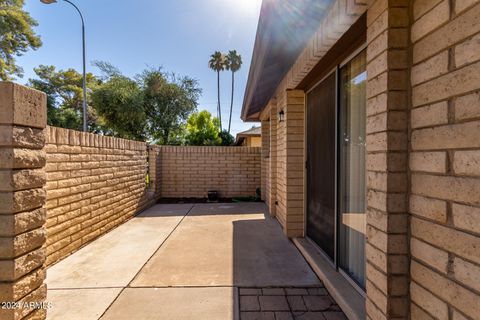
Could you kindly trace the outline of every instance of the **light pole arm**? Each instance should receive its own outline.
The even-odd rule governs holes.
[[[72,2],[68,0],[62,0],[70,4],[76,9],[80,16],[82,23],[82,28],[84,28],[84,19],[82,14],[79,8]]]

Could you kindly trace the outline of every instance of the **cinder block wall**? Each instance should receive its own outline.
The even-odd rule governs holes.
[[[47,180],[46,184],[47,198],[47,239],[46,243],[47,257],[47,266],[63,258],[89,242],[119,225],[153,202],[155,198],[146,185],[147,161],[147,147],[145,143],[98,135],[53,127],[46,127],[46,149],[47,157],[46,170]],[[151,164],[153,174],[152,181],[155,182],[156,172]]]
[[[8,82],[0,82],[0,302],[18,303],[19,307],[4,305],[0,309],[0,319],[4,320],[29,319],[43,319],[46,315],[46,309],[42,308],[36,309],[25,307],[30,302],[42,302],[46,299],[45,270],[45,251],[44,247],[45,239],[45,174],[44,170],[45,162],[45,155],[44,150],[45,140],[44,129],[46,125],[46,95],[38,91]]]
[[[261,187],[261,148],[255,147],[216,147],[212,146],[198,147],[160,146],[159,151],[159,187],[162,198],[205,198],[209,190],[218,190],[221,197],[248,196],[254,196],[256,188]]]
[[[413,49],[411,77],[412,89],[411,134],[411,152],[410,157],[411,183],[410,212],[411,216],[411,279],[410,290],[412,319],[480,319],[480,90],[480,2],[474,0],[438,1],[431,0],[413,2],[413,23],[411,29],[411,37]]]

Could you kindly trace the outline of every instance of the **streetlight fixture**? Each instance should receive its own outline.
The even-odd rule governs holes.
[[[86,60],[85,37],[85,28],[84,19],[82,14],[78,7],[72,2],[68,0],[63,0],[63,1],[68,3],[74,7],[76,9],[80,16],[82,24],[82,34],[83,56],[83,131],[87,133],[87,97],[86,74]],[[40,0],[42,3],[47,4],[53,4],[58,2],[55,0]]]

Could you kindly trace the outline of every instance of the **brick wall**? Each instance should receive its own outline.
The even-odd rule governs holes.
[[[278,114],[276,105],[276,101],[272,101],[269,105],[270,105],[269,116],[270,121],[269,146],[270,146],[268,168],[266,186],[267,184],[267,192],[268,194],[266,203],[269,209],[270,215],[275,216],[276,214],[276,202],[277,198],[276,194],[277,172],[277,136],[278,118]]]
[[[44,129],[46,125],[46,97],[43,93],[8,82],[0,82],[0,302],[17,302],[22,306],[15,308],[0,308],[0,319],[4,320],[29,319],[45,319],[46,309],[23,308],[25,303],[45,301],[46,296],[45,273],[45,251],[44,247],[45,239],[45,192],[43,188],[45,183],[45,155],[44,151],[45,139]]]
[[[375,0],[367,12],[367,100],[366,141],[367,157],[366,162],[367,176],[366,283],[366,313],[372,319],[408,319],[409,315],[408,289],[409,279],[408,260],[409,256],[408,241],[408,174],[407,169],[408,135],[409,68],[408,63],[409,45],[408,36],[410,27],[408,2],[400,1]]]
[[[277,122],[276,148],[277,160],[275,168],[276,170],[275,177],[276,175],[276,188],[275,192],[276,196],[276,217],[286,231],[287,219],[287,170],[287,148],[286,144],[287,140],[286,131],[286,121]],[[284,85],[280,85],[276,99],[277,103],[276,106],[277,112],[285,111],[287,101],[287,97]]]
[[[47,256],[47,266],[63,258],[94,239],[121,224],[154,200],[146,187],[147,157],[147,147],[145,143],[109,137],[52,127],[47,127],[46,134],[46,149],[47,156],[46,173],[47,181],[46,185],[47,195],[47,240],[46,244]]]
[[[159,170],[160,179],[159,183],[160,193],[163,198],[206,198],[208,190],[217,190],[221,197],[254,196],[256,189],[261,186],[261,148],[255,147],[214,147],[210,146],[199,147],[159,146]]]
[[[269,170],[270,154],[270,123],[269,119],[262,120],[261,125],[262,134],[261,136],[262,142],[261,165],[261,182],[262,200],[267,202],[269,198],[269,187],[267,190],[267,178]]]
[[[302,102],[290,107],[289,94],[324,55],[357,16],[367,11],[367,162],[367,194],[366,297],[367,319],[446,319],[453,320],[480,319],[480,168],[480,0],[384,0],[352,1],[334,1],[317,32],[280,84],[266,109],[271,108],[270,117],[284,109],[286,122],[270,121],[270,154],[276,157],[267,168],[267,205],[290,236],[301,235],[303,207],[296,200],[303,199],[301,190],[294,185],[303,182],[300,176],[300,152],[303,143],[301,122],[296,126],[294,117],[302,118]],[[345,3],[349,17],[343,17]],[[338,15],[334,22],[330,15]]]
[[[414,1],[411,35],[413,49],[411,79],[412,86],[411,139],[410,169],[412,173],[410,205],[411,221],[411,319],[480,319],[480,202],[480,2],[471,0],[441,1]]]

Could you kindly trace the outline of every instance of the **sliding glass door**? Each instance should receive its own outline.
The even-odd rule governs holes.
[[[366,145],[365,141],[366,135],[366,53],[363,51],[344,65],[339,72],[339,187],[338,211],[339,217],[339,233],[338,242],[339,246],[338,264],[360,287],[365,288],[365,240],[366,218],[366,194],[365,169]]]
[[[311,90],[307,93],[306,123],[306,234],[325,254],[330,260],[362,289],[365,289],[365,250],[366,204],[365,160],[366,154],[365,144],[366,130],[366,53],[364,50],[336,68],[334,72],[327,76]]]
[[[307,162],[306,168],[307,194],[307,217],[306,230],[307,236],[315,242],[333,262],[335,255],[335,199],[336,179],[335,170],[336,112],[336,74],[332,72],[307,95]]]

